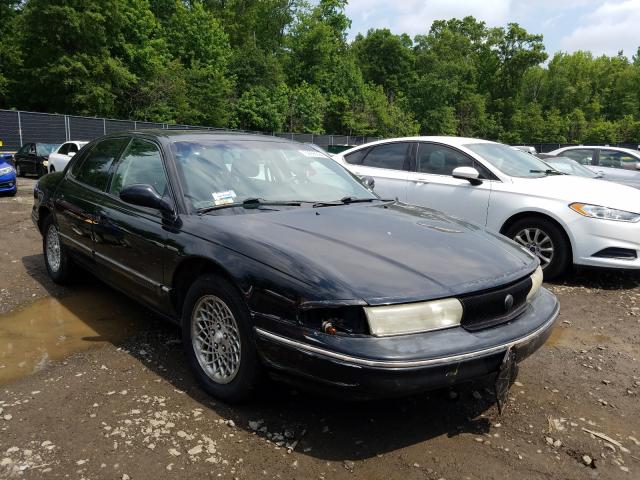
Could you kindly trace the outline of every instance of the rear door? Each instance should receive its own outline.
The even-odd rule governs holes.
[[[491,173],[471,157],[462,152],[447,145],[425,142],[419,142],[417,146],[416,163],[415,171],[409,173],[409,182],[407,192],[407,202],[413,204],[436,209],[481,225],[486,225],[491,191]],[[453,178],[452,173],[456,167],[474,167],[480,172],[480,178],[484,180],[481,185],[473,185],[467,180]]]
[[[169,307],[169,297],[163,289],[163,257],[167,235],[165,219],[158,210],[129,204],[121,200],[119,195],[123,188],[136,184],[150,185],[162,196],[173,204],[173,199],[170,191],[161,148],[154,142],[149,140],[134,138],[127,146],[120,159],[115,165],[107,192],[100,204],[96,206],[96,214],[94,230],[96,262],[101,273],[112,283],[129,292],[133,292],[147,304],[163,310]]]
[[[401,201],[406,202],[407,177],[411,162],[412,142],[402,141],[376,145],[371,147],[362,153],[356,152],[345,159],[353,166],[352,171],[360,176],[369,176],[375,179],[375,190],[382,198],[397,198]],[[358,153],[358,157],[353,156]]]
[[[62,241],[72,254],[87,264],[93,266],[93,257],[94,245],[93,234],[96,215],[96,207],[103,199],[108,182],[110,168],[126,145],[128,138],[108,138],[98,142],[73,164],[73,168],[66,173],[65,179],[57,189],[54,197],[55,215]]]

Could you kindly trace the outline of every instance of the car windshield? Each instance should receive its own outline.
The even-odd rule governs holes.
[[[60,145],[61,144],[49,144],[38,143],[36,146],[37,155],[40,156],[46,156],[53,152],[53,151],[57,150]]]
[[[525,153],[515,148],[506,145],[495,143],[477,143],[475,144],[466,144],[465,147],[474,152],[502,172],[509,176],[533,178],[545,176],[551,173],[556,173],[546,164],[541,160],[531,154]]]
[[[306,145],[273,141],[245,140],[174,141],[172,146],[185,188],[185,195],[196,209],[208,208],[257,198],[267,202],[334,202],[345,198],[374,199],[378,198],[345,169],[323,153]]]
[[[599,176],[598,175],[586,167],[571,159],[567,158],[557,157],[559,158],[547,158],[543,160],[557,170],[563,173],[591,178],[595,178]]]

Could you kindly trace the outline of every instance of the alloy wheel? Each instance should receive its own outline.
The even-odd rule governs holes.
[[[239,370],[241,355],[241,347],[240,334],[235,317],[225,302],[215,295],[205,295],[199,299],[194,308],[191,319],[192,338],[192,346],[199,364],[209,378],[213,381],[220,384],[227,384],[235,378]]]
[[[46,260],[52,272],[58,272],[61,264],[61,255],[59,237],[57,227],[53,224],[51,224],[48,229],[46,235]]]
[[[524,228],[515,235],[514,240],[522,245],[532,253],[537,256],[540,260],[542,268],[545,269],[552,261],[554,256],[555,248],[552,240],[548,234],[539,228]]]

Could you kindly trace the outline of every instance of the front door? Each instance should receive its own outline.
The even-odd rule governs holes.
[[[488,181],[489,172],[471,157],[451,147],[435,143],[420,142],[417,147],[416,160],[416,169],[408,174],[407,203],[433,208],[480,225],[486,226],[491,190],[491,181]],[[484,182],[479,185],[473,185],[467,180],[453,178],[452,173],[456,167],[472,167],[478,169]]]
[[[101,272],[111,283],[137,295],[142,300],[153,307],[164,310],[168,307],[168,297],[162,287],[164,283],[163,272],[163,257],[167,233],[165,229],[166,221],[160,212],[154,209],[129,204],[120,199],[119,195],[123,188],[136,184],[150,185],[160,194],[172,202],[160,148],[153,142],[134,138],[127,147],[115,167],[106,195],[96,210],[95,239],[95,249],[96,261]]]

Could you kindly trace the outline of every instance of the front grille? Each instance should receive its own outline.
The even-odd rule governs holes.
[[[461,327],[471,331],[487,328],[507,322],[519,315],[526,306],[526,298],[532,286],[532,282],[530,276],[513,283],[497,288],[458,298],[463,306],[463,314],[461,322]],[[513,298],[513,303],[506,301],[509,295]]]

